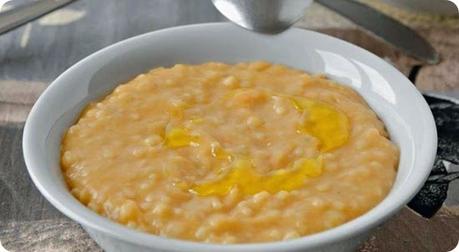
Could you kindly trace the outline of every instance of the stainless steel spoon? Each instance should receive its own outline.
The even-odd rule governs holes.
[[[6,11],[0,13],[0,35],[18,27],[24,24],[40,17],[48,13],[64,6],[76,0],[40,0],[13,8],[13,9]]]
[[[218,10],[228,19],[244,28],[258,32],[267,33],[278,33],[287,29],[302,17],[303,17],[305,9],[312,3],[312,0],[212,0],[213,3]]]
[[[379,37],[390,44],[400,49],[405,53],[423,62],[430,64],[437,64],[439,61],[439,55],[431,45],[415,31],[392,18],[364,4],[351,0],[315,0],[320,4],[340,14]],[[212,0],[216,8],[226,17],[233,22],[244,28],[258,32],[267,33],[278,33],[287,29],[302,17],[306,8],[313,2],[310,0]]]

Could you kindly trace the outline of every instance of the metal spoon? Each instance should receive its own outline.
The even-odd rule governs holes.
[[[16,28],[22,25],[38,18],[50,12],[60,8],[76,0],[39,0],[41,1],[36,1],[16,7],[14,9],[6,11],[0,13],[0,35]]]
[[[415,31],[392,18],[364,4],[350,0],[315,0],[320,4],[340,14],[379,37],[390,44],[400,49],[405,53],[423,62],[430,64],[437,64],[439,61],[439,55],[431,45]],[[287,29],[302,17],[306,8],[313,2],[310,0],[212,0],[217,9],[226,17],[233,22],[247,29],[264,33],[278,33]]]
[[[303,17],[305,9],[312,3],[312,0],[212,0],[213,3],[218,10],[228,19],[244,28],[258,32],[267,33],[278,33],[287,29],[302,17]]]

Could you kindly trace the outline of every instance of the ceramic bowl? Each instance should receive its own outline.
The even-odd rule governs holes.
[[[82,225],[101,247],[107,251],[123,251],[212,252],[225,251],[229,252],[310,251],[352,251],[363,240],[367,238],[370,231],[393,215],[411,199],[425,182],[433,163],[437,146],[436,129],[431,111],[421,95],[407,78],[384,60],[361,48],[338,39],[312,31],[293,28],[278,35],[264,35],[253,33],[225,23],[184,26],[153,32],[128,39],[101,50],[82,60],[59,76],[43,93],[32,109],[26,123],[23,138],[23,148],[25,161],[32,180],[44,196],[61,212]],[[286,65],[312,73],[325,73],[328,77],[357,90],[385,123],[392,139],[400,148],[401,154],[396,181],[389,195],[377,206],[362,216],[330,230],[293,240],[258,244],[217,245],[171,239],[135,231],[101,216],[87,208],[71,195],[64,182],[59,163],[61,138],[63,134],[75,121],[83,107],[90,101],[98,99],[107,94],[118,85],[149,69],[161,66],[171,66],[177,63],[195,64],[212,61],[231,63],[256,60],[265,60]]]

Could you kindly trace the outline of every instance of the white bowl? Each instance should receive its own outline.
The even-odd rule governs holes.
[[[60,211],[83,226],[99,245],[107,251],[194,251],[205,252],[228,251],[235,252],[258,251],[351,251],[366,238],[370,230],[394,214],[410,200],[424,183],[431,169],[436,152],[437,143],[435,123],[429,108],[422,96],[405,76],[383,60],[359,47],[326,35],[300,29],[291,29],[279,35],[264,35],[252,33],[229,24],[219,23],[186,26],[158,31],[135,37],[115,44],[84,59],[66,71],[50,85],[38,100],[32,110],[25,125],[23,140],[24,158],[31,177],[42,194]],[[79,113],[87,103],[108,93],[116,86],[151,68],[162,66],[171,66],[177,63],[187,63],[192,64],[213,61],[233,63],[261,59],[291,66],[312,73],[326,73],[329,77],[354,88],[362,95],[385,123],[393,141],[400,147],[401,155],[397,178],[389,195],[379,204],[367,213],[345,224],[327,231],[294,240],[259,244],[217,245],[170,239],[139,232],[125,227],[99,215],[84,206],[69,193],[61,173],[59,161],[61,136],[74,123]]]

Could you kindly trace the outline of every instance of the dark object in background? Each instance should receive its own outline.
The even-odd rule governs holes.
[[[443,181],[439,179],[435,179],[435,176],[443,176],[447,175],[447,172],[442,161],[437,158],[433,168],[428,180],[420,191],[412,200],[408,205],[412,209],[424,217],[429,218],[433,216],[441,207],[443,203],[447,197],[447,193],[449,185],[449,181]],[[434,179],[430,179],[433,177]]]
[[[459,104],[452,101],[427,95],[424,96],[434,115],[438,133],[438,143],[437,156],[431,173],[427,181],[419,193],[407,204],[410,208],[420,214],[424,217],[429,218],[433,216],[441,207],[447,196],[448,187],[450,182],[459,178],[459,172],[448,172],[444,165],[444,161],[450,162],[459,166]]]

